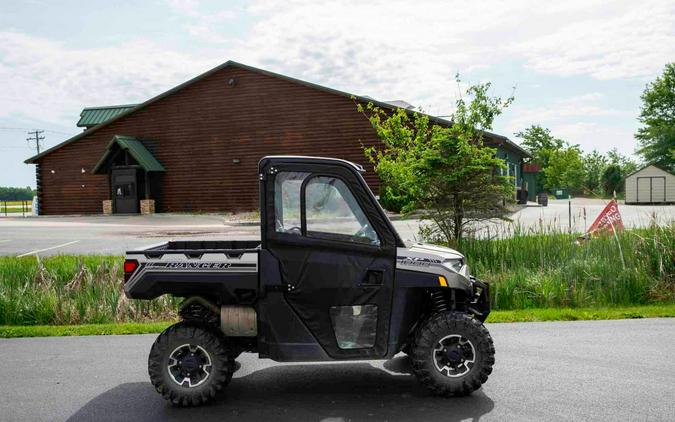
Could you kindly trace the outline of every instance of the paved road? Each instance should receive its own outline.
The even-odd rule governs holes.
[[[0,217],[0,255],[13,255],[36,254],[42,255],[63,254],[122,254],[127,250],[175,239],[260,239],[258,225],[245,226],[233,224],[230,217],[219,215],[156,214],[151,216],[96,216],[23,218],[19,217]],[[500,222],[483,226],[482,235],[511,234],[517,226],[524,230],[567,230],[569,220],[567,201],[551,200],[548,207],[526,207],[514,214],[512,223]],[[622,206],[620,208],[626,227],[647,226],[655,215],[661,225],[675,220],[675,206]],[[573,199],[572,224],[574,231],[582,231],[589,226],[605,205],[603,200]],[[403,240],[417,240],[420,222],[415,220],[398,220],[393,223]]]
[[[141,420],[332,421],[365,421],[554,420],[653,420],[672,420],[675,413],[675,319],[509,324],[489,324],[497,349],[497,361],[494,372],[483,389],[466,398],[445,399],[429,396],[409,373],[407,362],[402,356],[386,362],[377,361],[333,364],[279,364],[247,354],[240,356],[241,365],[228,389],[226,396],[205,407],[190,409],[175,408],[165,403],[148,382],[146,368],[147,353],[154,339],[154,335],[0,340],[0,419],[4,421],[24,420],[75,421]]]
[[[244,225],[233,223],[222,215],[197,215],[157,214],[150,216],[97,216],[21,218],[5,217],[0,218],[0,255],[21,255],[89,254],[119,255],[131,249],[144,247],[173,239],[188,240],[211,240],[260,239],[259,225]],[[408,239],[414,239],[418,231],[418,222],[414,220],[395,221],[397,229],[401,235]]]

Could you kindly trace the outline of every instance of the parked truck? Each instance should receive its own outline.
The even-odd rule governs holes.
[[[409,355],[415,376],[435,394],[446,396],[466,395],[481,387],[493,369],[495,351],[491,337],[483,323],[490,312],[489,285],[471,276],[465,258],[456,250],[432,245],[404,244],[363,178],[363,167],[340,159],[290,156],[264,157],[259,164],[261,241],[172,241],[148,249],[128,251],[124,265],[126,296],[135,299],[152,299],[166,294],[184,298],[179,314],[182,321],[167,328],[154,342],[148,360],[150,380],[158,392],[173,404],[186,406],[203,404],[222,392],[233,376],[235,359],[243,352],[257,353],[259,357],[282,362],[334,361],[388,359],[401,352]]]

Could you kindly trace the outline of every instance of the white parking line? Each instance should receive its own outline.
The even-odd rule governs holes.
[[[73,241],[58,245],[42,249],[36,250],[19,255],[16,257],[22,257],[35,254],[49,250],[67,246],[76,243],[80,242],[80,240],[77,240]]]
[[[3,239],[5,240],[0,240],[0,243],[4,243],[9,242],[12,240],[10,239]]]

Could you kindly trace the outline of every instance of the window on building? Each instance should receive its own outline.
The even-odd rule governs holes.
[[[517,165],[515,163],[509,162],[508,167],[509,165],[509,174],[512,178],[513,176],[513,182],[516,187],[518,186],[517,167]]]

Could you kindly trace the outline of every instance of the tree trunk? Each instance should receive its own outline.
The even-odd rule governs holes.
[[[454,218],[454,237],[456,240],[460,240],[462,236],[463,228],[462,229],[463,221],[463,205],[459,195],[455,194],[455,202],[454,209],[455,207]]]

